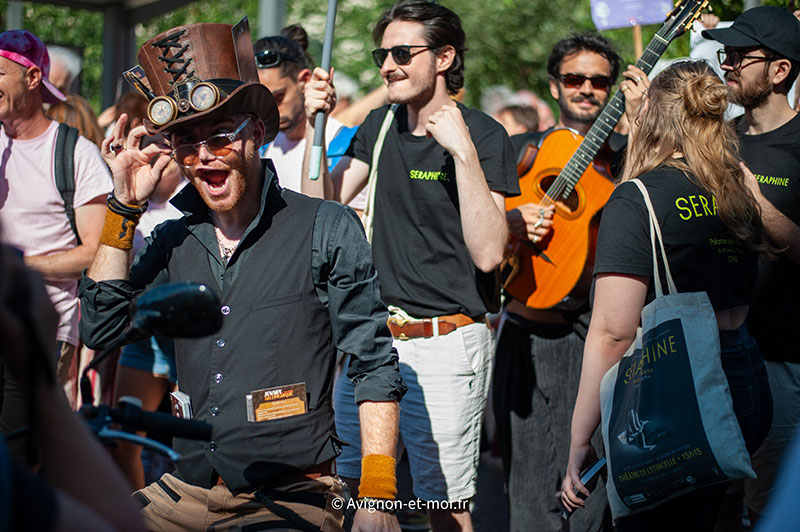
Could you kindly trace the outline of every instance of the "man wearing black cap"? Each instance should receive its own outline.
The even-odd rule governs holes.
[[[123,139],[124,115],[101,148],[115,178],[98,255],[80,286],[84,310],[81,332],[88,345],[101,346],[118,335],[127,322],[127,301],[151,284],[183,280],[199,281],[221,294],[223,327],[214,337],[175,340],[179,389],[189,396],[194,417],[213,425],[213,442],[174,441],[183,457],[176,472],[135,493],[150,530],[284,529],[338,531],[342,529],[343,485],[331,470],[341,446],[334,429],[331,393],[337,348],[353,355],[348,373],[355,382],[365,442],[365,458],[381,464],[393,463],[397,433],[397,402],[404,392],[386,323],[387,315],[365,237],[353,212],[335,203],[312,199],[281,188],[269,163],[258,158],[257,148],[277,135],[278,110],[270,91],[258,82],[249,32],[245,25],[195,24],[172,29],[143,44],[138,56],[144,72],[135,73],[137,88],[150,99],[147,119]],[[135,226],[171,155],[191,182],[173,201],[186,215],[158,226],[131,267],[130,252]],[[397,521],[390,513],[358,511],[354,530],[397,530]],[[373,496],[392,500],[396,492],[393,468],[377,467],[370,478]],[[146,133],[167,135],[171,146],[152,144],[141,150],[139,141]]]
[[[720,59],[733,102],[745,108],[745,114],[736,124],[740,139],[742,158],[755,176],[751,189],[760,203],[765,226],[776,243],[786,249],[775,262],[761,258],[756,288],[748,319],[748,326],[758,342],[766,362],[774,404],[773,425],[765,441],[751,459],[758,478],[745,481],[745,501],[752,519],[757,519],[763,511],[784,452],[793,436],[800,417],[800,356],[793,333],[800,322],[800,230],[800,115],[793,110],[786,97],[800,69],[800,22],[784,8],[763,6],[747,10],[728,28],[702,31],[704,37],[716,40],[724,45]]]

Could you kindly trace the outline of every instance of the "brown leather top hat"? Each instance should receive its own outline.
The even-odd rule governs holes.
[[[147,116],[143,121],[150,134],[169,132],[192,121],[202,119],[219,118],[242,112],[252,112],[262,119],[266,127],[265,143],[273,140],[279,129],[279,113],[271,92],[259,83],[247,18],[234,26],[226,24],[200,23],[176,27],[160,34],[143,44],[138,54],[140,66],[125,72],[126,79],[149,100]]]

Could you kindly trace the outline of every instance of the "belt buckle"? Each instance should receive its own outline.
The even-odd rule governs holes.
[[[405,318],[401,317],[389,317],[389,321],[394,323],[397,326],[402,329],[410,321]],[[410,338],[405,333],[401,331],[397,339],[402,340],[409,340]]]

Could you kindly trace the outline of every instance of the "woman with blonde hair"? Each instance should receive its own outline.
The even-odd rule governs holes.
[[[734,410],[749,452],[753,453],[766,435],[772,416],[772,405],[764,363],[757,345],[744,325],[756,277],[757,252],[773,252],[764,236],[759,207],[745,183],[745,176],[739,164],[737,134],[724,119],[728,90],[705,62],[684,61],[671,65],[655,78],[648,90],[641,79],[623,81],[621,87],[632,110],[635,101],[645,96],[638,117],[632,117],[630,144],[623,178],[604,209],[597,244],[593,314],[586,340],[580,386],[572,420],[570,456],[561,499],[570,509],[584,505],[573,489],[589,494],[578,478],[595,453],[589,442],[600,421],[599,388],[604,374],[619,361],[634,340],[643,307],[653,298],[653,268],[648,211],[637,185],[626,182],[637,177],[649,192],[663,236],[666,252],[678,292],[706,291],[715,311],[721,342],[722,366],[729,383]],[[650,510],[618,520],[617,531],[712,530],[727,487],[723,484],[697,489]]]

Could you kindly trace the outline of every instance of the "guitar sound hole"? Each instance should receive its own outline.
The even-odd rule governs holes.
[[[579,203],[578,195],[574,189],[565,200],[559,197],[557,198],[552,198],[569,212],[574,212],[578,209]],[[553,183],[558,176],[557,175],[545,176],[540,182],[539,186],[543,194],[548,192]]]

